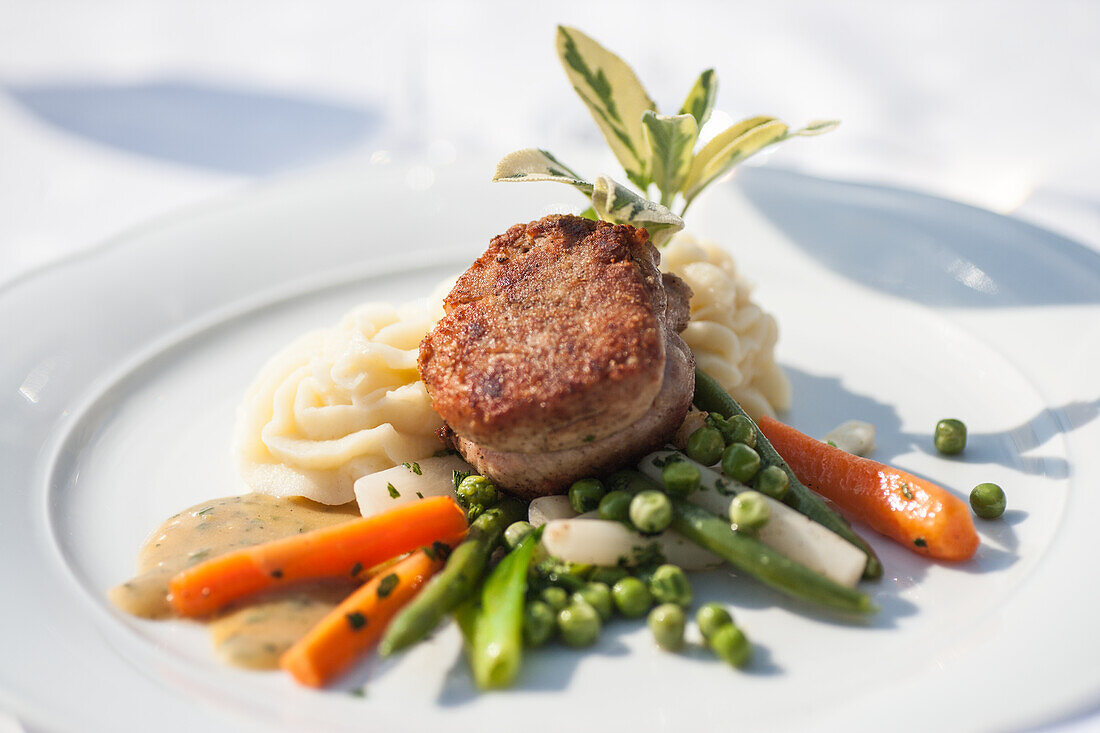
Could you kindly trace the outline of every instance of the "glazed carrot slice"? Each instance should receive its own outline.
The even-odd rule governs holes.
[[[258,545],[222,555],[184,570],[172,578],[169,585],[172,607],[183,616],[200,616],[210,614],[238,598],[296,581],[338,577],[354,577],[362,570],[436,541],[454,542],[465,533],[467,525],[463,512],[450,497],[435,497],[398,507],[385,513]]]
[[[380,573],[354,592],[305,636],[284,653],[279,666],[292,674],[300,684],[318,688],[343,672],[362,654],[377,643],[386,627],[399,610],[412,600],[430,576],[443,566],[445,553],[429,549],[421,549],[396,564],[387,572]]]
[[[956,561],[970,559],[980,543],[967,504],[941,487],[911,474],[868,459],[855,456],[806,435],[789,426],[765,416],[759,422],[760,429],[805,485],[836,503],[841,509],[916,553],[938,559]]]

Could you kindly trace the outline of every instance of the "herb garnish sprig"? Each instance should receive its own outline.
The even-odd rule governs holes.
[[[587,107],[626,174],[641,194],[603,175],[590,182],[543,149],[528,148],[506,155],[498,164],[492,181],[555,181],[571,185],[591,200],[591,207],[584,216],[646,228],[655,244],[661,245],[684,226],[682,217],[699,193],[738,164],[763,149],[793,137],[817,135],[831,130],[839,124],[836,120],[815,121],[795,131],[773,116],[754,116],[733,124],[696,150],[700,130],[710,117],[717,92],[717,76],[712,68],[701,73],[676,115],[662,115],[631,68],[619,57],[573,27],[558,26],[556,49],[570,82]],[[653,187],[657,192],[656,200],[649,198]],[[679,215],[671,209],[680,201]]]

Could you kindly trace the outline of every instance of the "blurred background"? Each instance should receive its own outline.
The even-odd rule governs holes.
[[[917,189],[1018,216],[1100,248],[1100,145],[1096,142],[1100,107],[1100,4],[1093,2],[677,2],[487,3],[431,2],[120,1],[5,0],[0,5],[0,277],[5,282],[167,212],[296,172],[358,157],[365,166],[399,166],[410,188],[429,188],[439,167],[466,163],[488,176],[500,154],[533,144],[551,149],[586,173],[618,172],[591,120],[569,87],[552,48],[556,22],[577,25],[631,62],[663,110],[677,107],[699,71],[714,66],[721,81],[717,108],[733,117],[767,112],[796,125],[823,116],[843,119],[840,130],[809,143],[782,145],[752,163],[796,169],[818,176]]]

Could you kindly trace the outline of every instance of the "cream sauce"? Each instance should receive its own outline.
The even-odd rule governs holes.
[[[345,522],[359,516],[355,504],[332,507],[297,498],[276,498],[260,493],[205,501],[170,518],[150,536],[139,552],[137,577],[108,591],[109,600],[122,610],[142,618],[157,619],[174,615],[168,597],[169,580],[182,569],[229,551]],[[276,667],[281,654],[349,594],[354,585],[344,582],[287,588],[233,608],[208,621],[218,655],[226,662],[238,666],[264,669]]]

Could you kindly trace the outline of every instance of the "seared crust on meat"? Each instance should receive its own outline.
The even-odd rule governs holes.
[[[667,322],[686,323],[688,288],[676,278],[661,275],[657,267],[659,255],[644,230],[558,214],[513,228],[493,239],[487,251],[461,277],[444,303],[446,315],[421,343],[418,368],[433,399],[434,408],[460,437],[488,450],[527,453],[557,451],[606,438],[638,420],[651,407],[663,383]],[[669,299],[666,287],[677,296]]]

